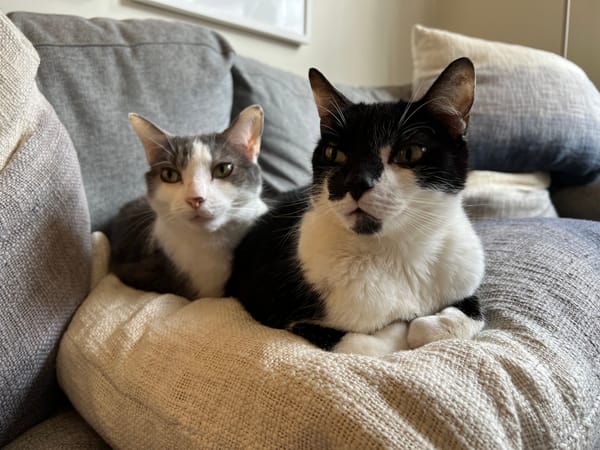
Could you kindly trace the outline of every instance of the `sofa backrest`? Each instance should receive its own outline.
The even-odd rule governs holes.
[[[221,36],[201,26],[156,20],[120,20],[26,13],[11,13],[10,17],[32,43],[40,56],[40,65],[37,78],[40,89],[53,106],[70,135],[78,154],[91,216],[93,230],[106,230],[109,221],[123,203],[145,193],[144,173],[147,169],[143,148],[130,126],[127,117],[129,112],[140,113],[171,133],[186,134],[219,131],[227,127],[231,113],[232,86],[231,71],[233,52],[230,46]]]

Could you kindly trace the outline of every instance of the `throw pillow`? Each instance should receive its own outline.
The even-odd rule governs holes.
[[[454,59],[467,55],[474,63],[477,79],[475,101],[472,111],[468,137],[471,151],[470,165],[472,169],[514,172],[549,171],[556,185],[584,184],[600,173],[600,93],[582,70],[570,61],[552,53],[520,46],[483,40],[416,25],[413,30],[413,87],[418,94],[423,93],[437,75]]]
[[[191,302],[180,297],[138,291],[125,286],[112,274],[105,277],[78,310],[61,344],[58,359],[59,382],[79,412],[113,448],[591,448],[600,431],[600,412],[597,401],[600,390],[600,322],[597,317],[600,300],[600,223],[560,219],[524,219],[480,222],[477,226],[486,251],[487,273],[479,292],[487,318],[486,328],[475,340],[449,340],[436,342],[413,351],[398,352],[379,358],[325,352],[286,331],[267,328],[254,321],[234,299],[201,299]],[[105,249],[94,253],[105,256],[108,250],[103,239],[94,240]]]

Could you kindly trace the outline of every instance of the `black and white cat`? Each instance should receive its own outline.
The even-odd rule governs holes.
[[[257,163],[263,127],[263,112],[261,106],[253,105],[242,111],[226,130],[220,133],[191,136],[173,136],[136,114],[130,114],[129,119],[144,147],[150,170],[146,173],[147,195],[124,206],[112,224],[110,237],[112,246],[111,269],[123,282],[139,289],[178,294],[190,298],[223,296],[226,282],[230,275],[234,249],[257,217],[266,212],[267,208],[260,196],[262,183],[261,172]]]
[[[315,69],[310,69],[309,76],[321,123],[321,138],[313,154],[313,184],[307,188],[289,195],[258,221],[242,241],[236,252],[232,276],[228,283],[227,293],[238,298],[255,319],[268,326],[290,330],[324,349],[336,351],[377,355],[420,346],[443,338],[471,338],[481,330],[484,323],[478,300],[474,295],[484,273],[484,256],[481,244],[463,209],[461,192],[465,185],[468,153],[465,136],[474,95],[474,69],[471,61],[463,57],[449,65],[420,101],[407,103],[352,104]]]

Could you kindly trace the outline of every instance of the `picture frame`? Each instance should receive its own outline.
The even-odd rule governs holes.
[[[311,0],[133,0],[138,2],[200,18],[216,23],[243,29],[295,44],[308,44],[310,40],[310,26]]]

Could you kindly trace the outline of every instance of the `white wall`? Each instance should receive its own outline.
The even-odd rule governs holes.
[[[596,87],[600,89],[600,1],[596,0],[573,0],[572,4],[569,42],[568,53],[568,58],[583,68],[594,82]]]
[[[312,0],[312,38],[309,45],[295,46],[247,32],[219,25],[126,0],[0,0],[0,10],[6,12],[18,10],[80,15],[86,17],[100,16],[118,18],[161,18],[201,23],[217,29],[226,37],[238,53],[305,76],[309,67],[318,67],[332,80],[343,83],[369,85],[394,85],[410,81],[412,70],[410,47],[410,30],[413,24],[420,23],[483,38],[520,44],[559,53],[561,49],[564,0]],[[597,53],[600,40],[600,0],[573,0],[569,58],[582,67],[596,84],[600,87],[600,58]]]
[[[432,9],[434,26],[486,39],[503,41],[542,49],[560,54],[562,49],[563,23],[565,0],[438,0]],[[600,0],[572,0],[568,53],[568,58],[583,68],[596,86],[600,88]]]
[[[432,15],[432,7],[436,0],[312,0],[311,42],[307,45],[296,46],[241,30],[213,24],[209,22],[126,0],[0,0],[0,8],[3,12],[22,11],[80,15],[86,17],[100,16],[118,18],[160,18],[184,20],[204,24],[216,29],[224,35],[238,53],[264,61],[272,65],[306,76],[309,67],[316,66],[329,78],[338,82],[367,85],[394,85],[410,81],[412,70],[410,51],[410,28],[415,23],[428,23]]]

